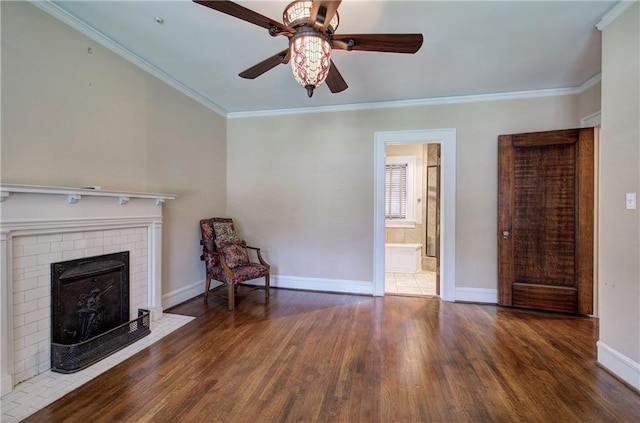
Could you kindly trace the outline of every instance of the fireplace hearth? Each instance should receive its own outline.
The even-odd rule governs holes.
[[[129,322],[129,251],[115,253],[61,262],[51,264],[52,307],[51,356],[51,369],[58,372],[71,373],[85,368],[112,353],[149,334],[150,319],[148,310],[138,310],[138,318]]]

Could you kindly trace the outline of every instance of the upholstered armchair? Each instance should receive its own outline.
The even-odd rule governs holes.
[[[206,273],[204,300],[208,301],[212,279],[224,283],[227,288],[227,296],[218,295],[215,289],[211,291],[211,295],[227,300],[229,312],[235,309],[235,297],[249,293],[258,289],[265,289],[265,302],[269,301],[269,280],[270,266],[261,256],[260,248],[248,246],[236,233],[232,218],[210,218],[200,220],[203,251],[201,258],[205,263]],[[264,286],[247,286],[244,282],[263,277],[265,281]],[[250,261],[248,250],[252,250],[257,258],[258,263]],[[243,286],[242,291],[237,288]]]

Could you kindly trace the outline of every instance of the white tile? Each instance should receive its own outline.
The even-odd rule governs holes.
[[[385,293],[398,293],[398,289],[394,282],[389,284],[385,285]]]
[[[25,255],[24,252],[24,246],[18,245],[13,245],[12,248],[12,256],[15,257],[21,257]]]
[[[99,246],[97,247],[87,248],[85,251],[86,256],[90,257],[93,256],[97,256],[102,255],[104,254],[104,250],[103,246]]]
[[[50,288],[48,287],[42,287],[44,286],[33,289],[31,289],[24,291],[24,301],[31,301],[35,299],[43,298],[44,297],[48,297],[50,293]]]
[[[399,285],[398,289],[398,293],[404,294],[419,295],[423,295],[419,287],[407,287],[406,286],[400,287]]]
[[[79,240],[74,240],[73,246],[74,250],[80,250],[88,247],[88,241],[85,239],[77,239]]]
[[[61,241],[63,237],[62,234],[56,234],[39,235],[36,237],[38,245],[39,244],[46,243],[57,242]]]
[[[23,268],[37,266],[38,264],[37,256],[24,256],[22,257],[13,257],[13,269]]]
[[[74,250],[63,251],[63,256],[62,260],[66,261],[71,260],[82,258],[84,257],[84,251],[82,250],[78,250],[72,249]]]
[[[37,255],[37,263],[40,265],[48,264],[58,262],[62,260],[62,254],[59,252],[55,252],[51,253],[41,254]]]
[[[391,285],[391,288],[387,288],[385,284],[385,292],[395,294],[406,295],[435,296],[435,272],[421,271],[415,274],[401,273],[387,273],[385,276],[386,280],[393,278],[395,286]]]
[[[71,241],[75,240],[82,239],[84,238],[84,234],[81,232],[75,232],[71,233],[66,233],[62,234],[62,241]]]
[[[51,243],[41,243],[29,245],[23,247],[23,255],[26,256],[45,254],[51,252]]]
[[[36,300],[32,300],[19,304],[15,304],[14,307],[14,315],[19,315],[24,314],[35,311],[38,309],[38,301]]]
[[[36,236],[18,236],[12,238],[12,245],[15,246],[22,246],[27,245],[36,244],[38,241]]]
[[[99,238],[103,238],[104,236],[105,231],[88,231],[84,232],[84,237],[87,239]]]
[[[13,303],[11,304],[19,304],[24,302],[25,300],[25,293],[24,291],[20,291],[18,292],[14,292],[13,295]]]
[[[415,278],[411,277],[401,276],[403,277],[397,277],[396,279],[396,283],[398,287],[412,287],[417,288],[418,286],[417,282],[416,282]]]

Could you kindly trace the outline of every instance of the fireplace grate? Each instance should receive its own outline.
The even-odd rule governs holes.
[[[150,333],[150,315],[148,310],[138,309],[138,318],[125,323],[90,339],[79,343],[66,345],[57,343],[52,343],[51,355],[51,370],[60,373],[73,373],[86,368],[91,365],[109,355],[127,346]]]

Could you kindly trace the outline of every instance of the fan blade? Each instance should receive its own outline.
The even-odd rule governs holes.
[[[336,93],[341,92],[347,89],[349,87],[345,81],[335,65],[335,63],[331,59],[330,69],[325,82],[332,93]]]
[[[335,43],[333,48],[350,50],[370,51],[400,53],[407,53],[412,54],[417,52],[423,44],[423,38],[422,34],[353,34],[349,35],[335,34],[331,37]]]
[[[342,0],[314,0],[311,7],[308,25],[324,31],[326,31]]]
[[[259,76],[275,67],[280,64],[284,64],[288,63],[289,55],[289,49],[286,49],[249,68],[239,74],[240,77],[248,79],[254,79]]]
[[[292,34],[296,32],[293,28],[271,19],[231,1],[210,1],[192,0],[196,3],[209,8],[229,15],[245,21],[262,27],[270,30],[271,35],[277,35],[278,33],[285,32]]]

